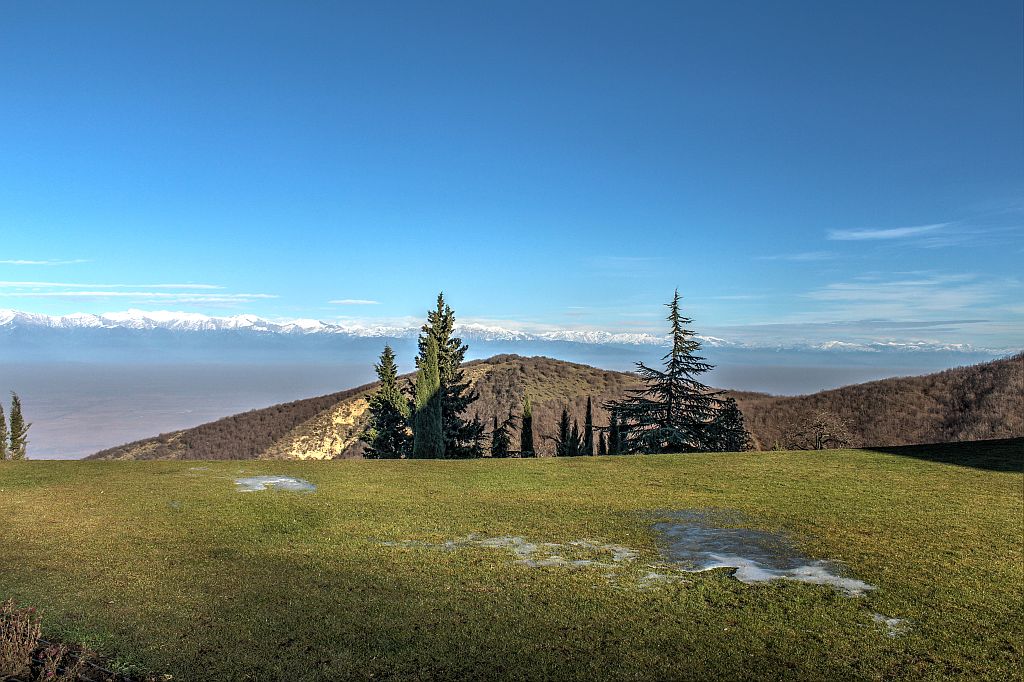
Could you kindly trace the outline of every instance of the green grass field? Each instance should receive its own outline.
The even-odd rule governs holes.
[[[636,679],[1020,679],[1024,654],[1024,440],[887,451],[863,450],[490,461],[188,462],[38,462],[0,463],[0,596],[44,609],[44,635],[94,646],[121,667],[172,673],[176,680],[393,678]],[[650,526],[661,511],[693,509],[736,510],[752,528],[785,532],[810,557],[839,560],[857,577],[879,588],[855,599],[829,588],[785,581],[749,586],[718,570],[649,585],[640,578],[658,558],[658,538]],[[602,568],[526,567],[506,548],[462,547],[450,552],[432,545],[471,534],[555,542],[588,539],[637,549],[642,557],[610,578]],[[235,476],[280,473],[304,478],[319,486],[316,493],[236,492]],[[876,613],[908,620],[906,633],[895,637],[871,618]]]

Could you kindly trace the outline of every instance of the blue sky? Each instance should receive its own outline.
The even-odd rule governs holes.
[[[737,339],[816,338],[932,339],[1000,348],[1024,346],[1024,155],[1021,3],[992,2],[623,3],[104,3],[6,2],[0,5],[0,307],[52,314],[138,309],[293,317],[399,320],[422,315],[442,288],[462,318],[522,326],[650,331],[660,329],[661,307],[677,285],[699,330]]]

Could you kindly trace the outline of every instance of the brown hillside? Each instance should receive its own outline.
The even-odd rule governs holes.
[[[806,396],[780,397],[733,391],[759,447],[789,446],[795,425],[820,408],[848,420],[854,445],[899,445],[1024,436],[1024,354],[1002,360],[918,377],[896,378],[845,387]],[[346,391],[243,413],[192,428],[97,452],[92,459],[219,459],[360,457],[364,445],[358,440],[366,425],[366,401],[375,384],[369,384]],[[607,425],[608,416],[601,404],[618,398],[639,385],[634,375],[541,357],[499,356],[466,364],[466,373],[481,398],[471,407],[470,416],[479,416],[489,426],[494,415],[520,414],[523,396],[529,394],[533,405],[538,449],[545,453],[553,449],[548,438],[554,434],[561,409],[568,403],[572,416],[582,424],[587,396],[593,399],[596,425]]]
[[[794,426],[818,409],[826,410],[846,420],[855,446],[903,445],[1021,437],[1024,433],[1024,353],[1008,358],[921,376],[885,379],[797,397],[737,396],[749,428],[765,450],[778,444],[784,448],[790,445]]]

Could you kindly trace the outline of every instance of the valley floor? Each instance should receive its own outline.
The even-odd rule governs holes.
[[[44,609],[44,635],[97,648],[121,668],[170,673],[176,680],[453,679],[1020,679],[1024,657],[1024,439],[938,447],[883,451],[854,450],[488,461],[0,462],[0,596]],[[708,510],[754,530],[782,533],[808,557],[838,561],[850,576],[876,587],[858,597],[829,587],[783,580],[751,585],[737,581],[728,569],[686,574],[668,570],[655,524],[677,511]],[[242,491],[234,479],[287,475],[311,482],[316,491]],[[539,547],[568,561],[532,561]]]

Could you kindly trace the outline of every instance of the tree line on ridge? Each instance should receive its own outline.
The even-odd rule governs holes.
[[[400,386],[394,351],[386,345],[375,368],[380,385],[369,401],[369,425],[364,438],[367,458],[433,458],[460,459],[482,457],[536,457],[539,452],[529,395],[524,396],[520,414],[492,415],[489,435],[479,415],[467,420],[465,413],[477,398],[461,367],[468,347],[454,333],[455,315],[440,293],[434,310],[430,311],[419,335],[415,380]],[[611,415],[607,426],[594,425],[592,400],[588,397],[584,425],[570,418],[568,408],[563,409],[556,434],[546,437],[553,442],[555,456],[579,456],[708,451],[743,451],[753,445],[736,401],[701,383],[697,377],[713,367],[697,354],[701,346],[689,326],[693,321],[682,314],[678,290],[668,306],[672,345],[660,370],[638,362],[636,373],[643,385],[622,399],[602,405]]]

